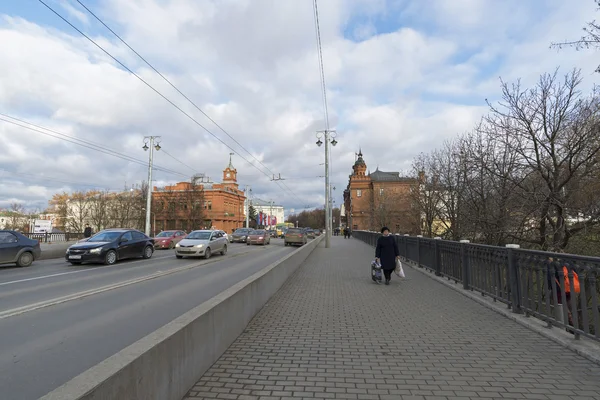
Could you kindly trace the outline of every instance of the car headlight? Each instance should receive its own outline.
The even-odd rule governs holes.
[[[91,255],[92,254],[100,254],[102,249],[100,248],[94,248],[89,251]]]
[[[203,246],[203,244],[199,244],[194,246],[197,248],[202,248]]]
[[[264,237],[259,237],[259,241],[260,240],[264,239]]]
[[[175,246],[176,248],[180,247],[180,245],[178,242]]]

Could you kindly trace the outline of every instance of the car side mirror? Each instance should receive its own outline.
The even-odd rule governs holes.
[[[121,238],[120,243],[124,243],[129,241],[129,239],[127,238]]]

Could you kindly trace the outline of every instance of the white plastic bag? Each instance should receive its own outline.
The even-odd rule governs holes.
[[[396,266],[395,271],[394,271],[396,275],[402,278],[405,278],[405,275],[401,261],[398,258],[396,261]]]

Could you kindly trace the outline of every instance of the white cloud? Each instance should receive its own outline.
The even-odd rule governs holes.
[[[575,36],[594,10],[593,1],[568,3],[557,0],[542,1],[446,0],[419,1],[328,0],[318,2],[331,123],[340,133],[332,155],[337,204],[341,204],[341,195],[360,145],[370,169],[408,170],[413,156],[471,128],[486,110],[484,99],[499,97],[499,76],[512,81],[520,77],[528,84],[559,65],[566,69],[580,66],[591,73],[598,63],[594,52],[550,51],[549,43]],[[103,0],[94,11],[250,152],[250,156],[73,2],[64,0],[60,3],[74,22],[130,68],[240,154],[234,158],[241,184],[251,184],[256,197],[275,200],[295,209],[323,204],[323,149],[315,146],[315,131],[324,128],[313,18],[312,1],[248,0]],[[0,72],[0,111],[105,146],[145,162],[147,155],[141,148],[144,136],[161,135],[164,152],[156,152],[156,164],[188,175],[202,171],[217,181],[228,161],[229,149],[63,23],[48,27],[38,22],[0,15],[0,48],[4,49]],[[53,192],[83,188],[87,185],[115,189],[146,179],[146,166],[115,158],[0,121],[0,170],[15,171],[15,176],[0,173],[0,208],[16,200],[32,208],[44,206]],[[158,186],[186,178],[155,171]],[[287,180],[277,183],[269,181],[271,173],[280,174]],[[594,75],[585,81],[588,88],[593,84]],[[171,154],[189,167],[167,156]]]

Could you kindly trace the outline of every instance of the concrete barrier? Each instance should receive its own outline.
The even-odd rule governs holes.
[[[306,259],[321,241],[324,236],[320,236],[285,257],[226,290],[76,377],[57,389],[43,397],[39,400],[115,400],[119,399],[136,400],[181,400],[197,381],[229,347],[243,331],[251,320],[292,274]]]
[[[64,258],[66,250],[72,245],[77,242],[62,242],[60,243],[47,244],[43,243],[41,245],[41,250],[42,250],[40,258],[37,260],[44,260],[51,259]]]

